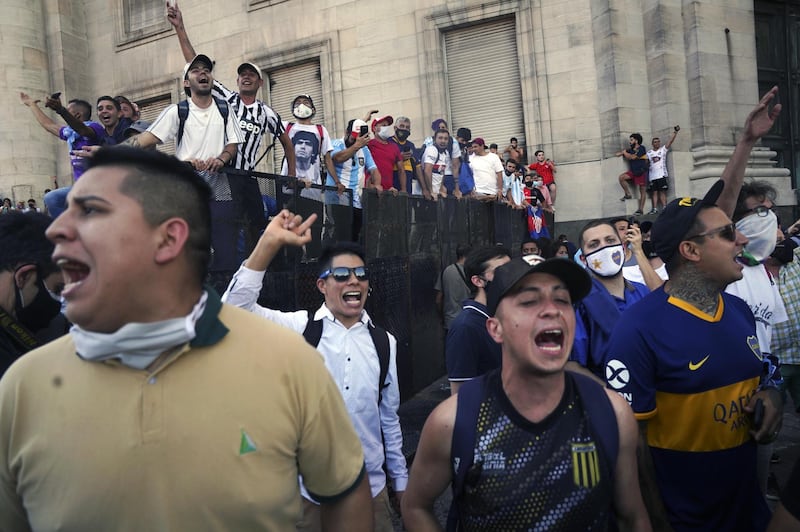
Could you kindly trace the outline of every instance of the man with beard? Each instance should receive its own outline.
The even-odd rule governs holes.
[[[240,128],[233,119],[225,120],[219,108],[221,104],[212,96],[213,78],[213,63],[208,56],[201,54],[194,57],[184,68],[184,90],[188,97],[188,114],[181,137],[178,104],[173,104],[164,109],[146,132],[129,139],[124,143],[132,146],[144,148],[176,139],[176,157],[191,164],[194,169],[207,175],[220,173],[224,167],[237,157],[238,147],[243,141]]]
[[[639,193],[639,200],[638,209],[633,213],[636,215],[642,215],[646,199],[646,185],[649,162],[646,152],[646,148],[642,145],[643,139],[640,133],[632,133],[629,138],[629,148],[615,153],[617,157],[623,157],[627,162],[629,166],[629,170],[619,175],[618,180],[624,192],[624,196],[619,200],[624,201],[632,198],[627,181],[631,181],[638,187]]]
[[[580,367],[585,368],[600,379],[604,377],[603,368],[607,347],[613,330],[623,311],[646,296],[650,292],[645,285],[625,279],[623,275],[623,266],[625,258],[625,251],[616,228],[608,221],[598,220],[586,224],[580,232],[579,243],[581,250],[581,259],[590,275],[592,284],[591,292],[575,306],[576,319],[575,339],[567,368],[577,371],[581,371]]]
[[[47,215],[12,211],[0,217],[0,314],[0,377],[16,359],[42,343],[36,334],[43,329],[60,313],[60,303],[51,294],[45,282],[54,280],[50,277],[60,277],[60,272],[51,259],[53,244],[44,236],[51,219]]]
[[[267,268],[283,246],[303,246],[311,239],[310,228],[316,217],[314,213],[306,221],[285,209],[269,223],[254,250],[231,280],[222,300],[301,333],[320,352],[344,399],[346,406],[363,446],[373,501],[375,531],[392,532],[384,465],[393,481],[396,495],[402,501],[408,475],[402,448],[402,434],[397,411],[399,400],[396,364],[396,339],[374,324],[364,308],[369,291],[369,273],[361,247],[351,242],[340,242],[324,249],[319,260],[319,275],[316,281],[317,288],[324,297],[324,302],[316,312],[283,312],[263,307],[257,303]],[[304,491],[304,515],[298,530],[319,530],[319,510],[317,500]]]
[[[591,286],[586,272],[572,261],[527,256],[497,267],[488,289],[488,335],[502,347],[502,367],[463,385],[458,395],[447,399],[432,412],[423,428],[403,504],[403,519],[409,531],[441,530],[433,512],[434,502],[452,481],[454,496],[447,530],[577,530],[606,531],[615,519],[623,530],[650,531],[638,484],[636,461],[636,425],[630,410],[620,396],[587,378],[564,370],[574,333],[575,319],[572,304],[587,294]]]
[[[336,173],[346,188],[351,191],[353,209],[352,240],[358,242],[362,223],[362,191],[366,181],[365,171],[370,171],[371,186],[377,188],[381,182],[381,175],[369,151],[366,147],[370,139],[367,129],[367,124],[364,120],[355,119],[348,121],[344,138],[333,140],[333,146],[332,157]],[[338,204],[350,205],[347,197],[330,190],[325,193],[325,205]],[[333,180],[329,175],[326,185],[332,187],[336,185]],[[327,223],[332,216],[325,218]]]
[[[237,67],[237,91],[230,90],[217,80],[214,80],[212,94],[228,102],[242,133],[243,141],[231,166],[236,169],[248,172],[255,170],[262,141],[268,134],[272,134],[272,143],[267,150],[273,147],[276,139],[280,140],[287,158],[287,175],[295,175],[295,158],[290,139],[284,130],[280,116],[256,96],[263,83],[262,71],[255,63],[245,62]],[[233,199],[246,216],[249,240],[248,251],[254,245],[260,233],[266,225],[266,221],[261,193],[256,179],[237,176],[229,178]],[[183,22],[182,13],[177,5],[167,5],[167,18],[176,31],[184,58],[189,62],[197,54],[190,41]]]

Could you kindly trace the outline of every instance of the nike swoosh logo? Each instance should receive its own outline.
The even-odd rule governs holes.
[[[697,363],[689,362],[688,365],[690,371],[695,371],[701,367],[708,359],[711,355],[707,355],[707,356],[698,362]]]

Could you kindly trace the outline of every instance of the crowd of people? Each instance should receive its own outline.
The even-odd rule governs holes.
[[[619,180],[627,199],[629,179],[639,188],[641,215],[647,190],[641,167],[647,157],[655,222],[648,225],[624,218],[588,222],[574,245],[563,236],[525,240],[518,251],[500,245],[458,246],[456,262],[445,269],[435,287],[445,330],[445,359],[452,395],[429,415],[409,470],[402,451],[396,339],[364,310],[374,279],[358,242],[327,242],[318,258],[315,285],[325,301],[316,310],[280,311],[257,304],[267,269],[281,250],[309,245],[317,215],[302,217],[286,207],[267,219],[255,179],[226,179],[226,169],[253,171],[267,142],[281,142],[287,155],[281,172],[307,185],[300,196],[334,205],[347,188],[357,211],[363,189],[506,202],[523,210],[554,210],[557,165],[538,150],[530,166],[516,138],[503,151],[462,127],[452,137],[445,119],[434,120],[430,137],[418,148],[410,140],[411,120],[372,112],[349,121],[340,139],[313,122],[315,103],[306,93],[292,101],[293,122],[284,121],[256,96],[264,80],[259,67],[246,61],[237,68],[237,92],[214,80],[212,59],[194,50],[177,5],[167,11],[187,63],[183,73],[187,101],[170,106],[149,126],[136,121],[136,107],[123,97],[97,99],[99,123],[91,122],[91,105],[79,99],[62,106],[57,93],[45,101],[68,125],[58,126],[24,93],[21,98],[44,128],[69,143],[75,184],[44,197],[51,215],[7,209],[0,221],[0,528],[11,531],[44,530],[392,530],[391,491],[409,531],[441,529],[432,508],[440,493],[452,486],[449,530],[607,530],[612,522],[627,530],[799,530],[798,467],[772,521],[766,498],[772,444],[781,429],[784,386],[800,412],[800,335],[795,318],[800,314],[800,221],[781,231],[770,183],[743,180],[747,161],[754,144],[770,130],[780,112],[774,87],[749,115],[736,148],[719,181],[700,199],[685,197],[665,203],[666,153],[678,134],[647,152],[638,133],[622,155],[632,166]],[[215,244],[213,198],[240,202],[248,219],[249,254],[221,297],[203,284]],[[177,144],[175,158],[151,149],[171,139]]]

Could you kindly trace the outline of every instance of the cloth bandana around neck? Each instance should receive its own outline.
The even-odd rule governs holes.
[[[128,323],[113,333],[100,333],[83,330],[75,324],[70,330],[78,356],[88,361],[97,362],[112,359],[118,359],[124,365],[133,369],[144,370],[168,349],[184,344],[194,339],[196,335],[195,326],[205,309],[208,294],[204,291],[199,301],[187,316],[151,323]]]

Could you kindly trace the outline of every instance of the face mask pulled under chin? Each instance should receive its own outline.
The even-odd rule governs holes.
[[[314,112],[312,108],[302,103],[298,105],[293,108],[293,114],[296,118],[301,119],[310,118]]]
[[[37,274],[37,284],[38,290],[37,294],[30,303],[26,305],[22,293],[15,283],[15,290],[16,296],[15,311],[17,320],[32,332],[35,332],[48,326],[51,320],[57,316],[61,308],[60,302],[53,299],[44,284],[41,274]]]
[[[777,240],[777,230],[778,226],[777,217],[774,212],[768,211],[767,216],[759,216],[755,214],[748,215],[737,222],[735,227],[749,240],[744,249],[755,259],[760,262],[764,260],[771,255],[776,246]]]
[[[613,277],[621,272],[623,265],[625,256],[623,247],[620,243],[601,248],[585,256],[587,267],[596,274],[601,277]]]

